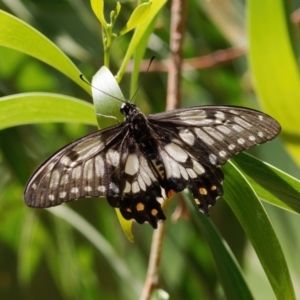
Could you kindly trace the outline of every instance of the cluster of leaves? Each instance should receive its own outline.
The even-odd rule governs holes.
[[[111,298],[134,299],[140,294],[147,262],[144,251],[149,252],[149,241],[152,229],[142,226],[136,234],[136,243],[132,245],[122,236],[110,207],[103,201],[92,200],[74,203],[71,209],[65,206],[41,212],[25,208],[21,201],[23,186],[35,166],[60,146],[84,134],[87,128],[63,125],[51,126],[50,122],[107,126],[107,119],[95,118],[95,112],[107,115],[117,115],[120,103],[104,95],[94,95],[95,107],[89,103],[88,97],[52,70],[44,66],[36,68],[30,59],[17,53],[24,53],[49,65],[68,77],[90,95],[90,87],[80,80],[79,75],[96,72],[93,60],[85,59],[86,66],[80,65],[80,58],[97,56],[80,51],[71,52],[82,71],[54,44],[42,34],[26,23],[4,11],[0,11],[0,41],[2,57],[6,57],[8,68],[0,68],[0,75],[6,82],[1,88],[3,96],[0,100],[0,168],[0,212],[2,223],[0,234],[0,294],[5,299],[20,298],[21,292],[16,286],[22,286],[25,300],[31,292],[37,299],[49,291],[49,298],[84,299]],[[299,244],[291,254],[285,250],[296,242],[284,239],[277,227],[284,225],[273,218],[271,223],[260,199],[284,210],[279,211],[266,206],[270,216],[277,214],[282,219],[295,217],[282,211],[300,213],[300,182],[285,173],[248,155],[242,154],[225,166],[225,199],[234,215],[222,201],[213,209],[212,218],[226,240],[225,243],[213,224],[192,207],[190,221],[169,225],[162,262],[162,285],[172,299],[195,298],[215,299],[224,295],[229,299],[252,299],[254,295],[270,295],[265,286],[260,290],[249,288],[238,264],[233,257],[232,251],[242,265],[251,266],[252,258],[243,259],[248,248],[244,242],[248,236],[277,299],[295,299],[289,268],[297,268],[297,263],[292,258],[299,249]],[[299,133],[295,128],[300,127],[296,102],[300,95],[300,80],[287,24],[288,16],[283,0],[275,0],[271,9],[260,1],[253,0],[248,4],[249,50],[250,63],[257,91],[265,109],[282,124],[284,144],[299,164]],[[133,65],[130,82],[130,95],[136,90],[140,65],[145,55],[150,35],[158,31],[159,35],[153,38],[160,41],[155,53],[160,59],[169,35],[154,24],[166,22],[166,7],[162,12],[163,18],[156,20],[166,1],[154,0],[141,4],[128,15],[129,6],[117,4],[110,14],[110,22],[106,21],[103,1],[91,0],[91,6],[102,26],[103,51],[99,50],[105,66],[113,69],[120,65],[114,79],[106,67],[99,70],[92,84],[122,100],[122,95],[116,83],[123,79],[129,61],[133,56]],[[187,99],[202,99],[209,103],[213,97],[221,103],[224,93],[233,98],[233,104],[254,106],[251,95],[241,89],[240,74],[232,65],[208,70],[184,73],[183,87],[186,98],[183,102],[185,106],[204,103]],[[210,7],[195,0],[190,2],[185,55],[197,56],[229,45],[233,40],[226,30],[226,23],[220,25],[215,19]],[[140,104],[146,110],[158,111],[165,92],[163,78],[156,81],[157,89],[150,88],[146,83],[143,97],[151,100]],[[284,154],[280,142],[265,147],[268,154],[272,151],[274,165],[283,168],[291,160]],[[53,76],[59,78],[47,92],[31,92],[45,86],[37,78],[42,75],[50,84]],[[117,36],[125,39],[124,45],[118,56],[115,45]],[[27,64],[37,74],[32,77],[20,72]],[[18,73],[23,80],[40,84],[32,89],[17,78]],[[77,14],[83,19],[86,6],[77,7]],[[61,89],[73,96],[54,93]],[[299,174],[299,169],[286,169],[290,173]],[[293,233],[297,226],[283,227]],[[241,69],[245,62],[241,60],[235,64]],[[95,33],[96,23],[90,21],[90,26]],[[41,29],[47,29],[42,22],[37,22]],[[204,52],[195,51],[200,44]],[[118,22],[126,24],[117,30]],[[299,281],[300,274],[296,272],[295,279]],[[88,18],[95,19],[90,10]],[[222,35],[216,26],[223,28]],[[15,60],[21,67],[16,69]],[[241,13],[236,5],[236,14]],[[284,108],[280,103],[285,98]],[[128,32],[135,29],[133,36]],[[226,248],[226,241],[232,249]],[[280,235],[280,244],[276,235]],[[118,64],[113,64],[115,57]],[[67,85],[60,86],[60,81]]]

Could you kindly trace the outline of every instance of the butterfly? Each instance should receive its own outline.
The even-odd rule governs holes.
[[[127,101],[122,104],[120,109],[124,117],[124,122],[90,134],[79,139],[62,148],[41,165],[28,181],[24,195],[27,206],[42,208],[54,206],[81,198],[96,197],[105,197],[111,206],[119,209],[123,217],[128,220],[133,219],[140,223],[149,222],[153,228],[157,228],[158,221],[167,219],[161,207],[162,201],[187,188],[191,192],[198,207],[205,215],[209,215],[209,207],[216,203],[216,199],[223,194],[222,184],[224,177],[221,166],[238,153],[253,146],[266,142],[276,137],[281,129],[279,123],[271,117],[259,111],[240,107],[228,106],[199,106],[174,110],[145,116],[133,103]]]

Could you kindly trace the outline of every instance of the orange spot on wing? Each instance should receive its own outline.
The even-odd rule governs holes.
[[[173,197],[175,197],[173,196],[177,193],[173,190],[169,190],[167,194],[168,199],[171,199]]]
[[[152,209],[151,212],[152,215],[155,216],[157,215],[158,211],[156,209]]]
[[[145,207],[145,205],[144,204],[140,202],[140,204],[139,202],[136,206],[137,211],[143,211]]]
[[[202,195],[207,195],[208,194],[206,189],[204,188],[199,188],[199,193]]]

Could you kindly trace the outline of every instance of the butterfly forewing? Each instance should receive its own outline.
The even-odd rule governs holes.
[[[27,205],[35,207],[48,207],[57,205],[83,197],[92,197],[107,196],[112,190],[111,178],[113,173],[111,169],[116,165],[118,166],[117,161],[111,164],[112,154],[126,134],[128,128],[118,125],[108,129],[96,132],[82,138],[74,142],[63,148],[47,160],[35,173],[30,179],[26,186],[24,198]]]
[[[89,135],[78,140],[64,147],[45,162],[30,179],[25,189],[25,200],[27,205],[35,207],[49,207],[80,198],[104,196],[113,207],[118,207],[125,219],[134,219],[139,223],[149,222],[156,229],[158,220],[164,220],[165,216],[161,208],[161,202],[166,197],[171,198],[174,194],[187,188],[191,191],[200,210],[209,215],[209,206],[215,204],[217,198],[223,194],[222,183],[224,178],[220,165],[239,152],[272,139],[280,132],[280,125],[272,118],[257,111],[238,107],[218,106],[205,106],[182,109],[151,115],[146,117],[131,102],[127,102],[122,105],[121,110],[125,117],[125,122]]]
[[[157,127],[162,127],[169,130],[174,136],[174,138],[179,138],[185,143],[185,147],[191,148],[198,153],[196,156],[201,161],[206,159],[211,165],[221,165],[236,154],[253,146],[261,144],[272,139],[277,136],[280,131],[280,126],[277,121],[267,115],[254,110],[239,107],[219,106],[202,106],[200,107],[194,107],[186,109],[178,109],[172,115],[172,111],[157,114],[149,116],[149,121],[157,125]]]

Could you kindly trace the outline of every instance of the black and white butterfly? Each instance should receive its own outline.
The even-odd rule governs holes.
[[[47,160],[33,175],[27,184],[25,191],[25,201],[28,206],[44,208],[54,206],[80,198],[93,197],[106,197],[110,205],[118,208],[125,219],[134,219],[139,223],[149,222],[153,228],[157,228],[157,221],[166,219],[161,207],[161,203],[165,197],[170,198],[176,193],[188,188],[191,192],[199,208],[204,214],[209,215],[209,206],[214,205],[217,198],[223,194],[222,184],[224,177],[220,166],[224,164],[227,160],[243,150],[270,140],[277,136],[280,131],[280,126],[277,121],[269,116],[258,111],[239,107],[221,106],[202,106],[180,109],[146,116],[132,103],[128,101],[121,105],[121,111],[125,118],[124,122],[88,135],[64,147]]]

